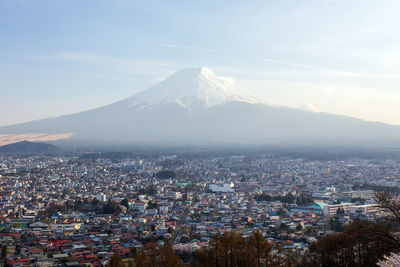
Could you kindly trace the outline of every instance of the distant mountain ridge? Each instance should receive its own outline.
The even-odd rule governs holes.
[[[2,146],[0,146],[0,153],[58,153],[62,151],[56,146],[52,144],[41,143],[37,143],[26,141],[22,141],[20,142],[14,143]]]
[[[93,146],[106,144],[110,145],[161,145],[165,146],[246,144],[257,145],[286,145],[361,146],[372,147],[383,146],[390,147],[395,146],[400,147],[400,126],[365,121],[349,117],[269,105],[262,100],[251,95],[227,79],[218,76],[208,68],[191,68],[182,70],[161,82],[133,96],[109,105],[88,111],[15,125],[0,128],[0,134],[18,134],[43,133],[54,136],[69,136],[63,140],[63,144]]]

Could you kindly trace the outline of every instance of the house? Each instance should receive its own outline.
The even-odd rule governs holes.
[[[82,223],[63,223],[61,224],[54,224],[50,225],[50,230],[55,230],[70,231],[79,230],[82,225]]]
[[[31,228],[35,228],[48,229],[49,226],[50,225],[42,222],[36,222],[29,224],[30,229]]]
[[[140,212],[144,212],[145,211],[147,207],[147,203],[137,200],[138,201],[134,201],[130,207],[132,208],[130,209],[136,209],[140,211]]]

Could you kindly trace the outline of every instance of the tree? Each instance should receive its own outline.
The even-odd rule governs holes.
[[[301,206],[312,205],[314,202],[314,200],[311,195],[301,194],[298,198],[297,196],[296,203]]]
[[[379,260],[377,264],[378,266],[383,267],[391,267],[400,266],[400,254],[392,253],[389,255],[384,256],[384,260]]]
[[[91,203],[93,207],[96,207],[101,203],[100,200],[99,200],[96,198],[95,197],[92,201],[92,203]]]
[[[121,206],[117,203],[112,202],[109,200],[103,207],[103,212],[106,214],[120,214],[122,211]]]
[[[336,212],[338,214],[336,215],[341,215],[345,214],[345,212],[343,208],[339,207]]]
[[[355,198],[353,198],[351,199],[351,203],[359,203],[364,204],[366,200],[367,199],[357,197]]]
[[[150,200],[147,204],[147,209],[154,209],[158,207],[157,203],[153,202]]]
[[[331,218],[329,221],[330,230],[332,230],[338,232],[342,232],[344,230],[344,226],[343,225],[337,217],[333,217],[335,218]]]
[[[168,244],[166,245],[160,249],[160,266],[167,267],[175,267],[183,266],[183,265],[178,256],[173,249],[171,245],[172,244]]]
[[[149,258],[147,256],[144,252],[145,251],[138,251],[135,255],[134,259],[135,265],[135,267],[148,267],[150,264]]]
[[[252,236],[249,241],[252,248],[253,248],[255,256],[256,266],[258,267],[263,266],[269,261],[272,248],[272,247],[264,237],[261,233],[260,231],[254,231]]]
[[[146,253],[148,256],[150,260],[151,266],[154,267],[158,266],[159,247],[158,246],[155,242],[150,242],[152,243],[147,244],[146,249]]]
[[[381,208],[387,211],[388,211],[394,216],[398,223],[400,223],[400,196],[394,196],[391,194],[387,192],[381,192],[375,194],[375,199]]]
[[[297,232],[298,231],[301,231],[303,228],[304,227],[300,224],[299,223],[296,227]]]
[[[51,202],[52,203],[49,203],[46,209],[46,213],[49,217],[50,216],[60,211],[60,206],[55,203]]]
[[[183,266],[183,264],[178,256],[175,252],[170,244],[165,245],[165,246],[160,248],[156,243],[150,241],[142,250],[137,252],[134,258],[135,266],[138,267],[168,267]]]
[[[357,219],[345,229],[343,233],[330,235],[326,236],[317,242],[311,243],[309,254],[304,257],[302,265],[309,266],[375,266],[379,259],[391,252],[395,252],[400,250],[400,243],[392,237],[390,225],[386,222],[375,222],[360,220]]]
[[[141,188],[138,193],[140,194],[151,195],[157,194],[158,190],[157,191],[157,186],[155,185],[150,185],[144,188]]]
[[[111,258],[107,265],[107,267],[123,267],[122,259],[120,255],[118,253],[114,253],[114,254]]]
[[[200,249],[196,254],[196,260],[193,266],[201,267],[230,266],[234,267],[273,266],[291,266],[295,262],[294,257],[291,257],[282,250],[274,246],[274,250],[279,252],[272,254],[273,248],[259,231],[255,231],[250,238],[244,238],[237,232],[229,232],[222,235],[215,235],[208,245]],[[279,256],[284,254],[284,256]]]
[[[79,198],[75,200],[74,207],[75,210],[81,211],[83,207],[83,203],[81,199]]]
[[[129,208],[129,203],[127,198],[125,198],[121,201],[121,205],[125,206],[128,210]]]
[[[176,173],[174,171],[168,170],[165,170],[161,171],[157,173],[156,172],[156,177],[161,179],[165,179],[174,178],[176,177]]]
[[[289,228],[286,223],[283,222],[279,224],[281,225],[279,226],[281,230],[287,230]]]

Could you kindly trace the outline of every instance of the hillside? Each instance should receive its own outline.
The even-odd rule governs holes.
[[[166,146],[209,145],[246,145],[337,146],[366,147],[371,148],[384,147],[389,148],[400,147],[400,126],[371,122],[349,117],[319,112],[314,112],[272,105],[251,95],[227,79],[218,76],[208,68],[192,68],[182,70],[161,82],[137,94],[112,104],[88,111],[10,126],[0,127],[0,134],[12,135],[42,133],[52,137],[57,136],[62,137],[64,144],[85,146],[146,145]]]
[[[19,142],[6,145],[0,147],[0,153],[59,153],[61,150],[56,146],[51,144],[41,143],[37,143],[26,141],[21,141],[23,142]]]

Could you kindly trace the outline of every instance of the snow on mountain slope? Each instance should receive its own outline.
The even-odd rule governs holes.
[[[147,108],[174,103],[186,108],[190,109],[207,108],[229,102],[244,102],[253,104],[262,103],[260,99],[250,95],[246,92],[227,79],[219,77],[211,70],[205,67],[200,68],[190,68],[181,70],[169,78],[125,100],[124,102],[129,102],[131,107]]]
[[[7,140],[31,136],[38,136],[53,140],[65,139],[66,144],[100,145],[159,144],[165,145],[220,144],[253,144],[314,145],[393,146],[400,148],[400,127],[396,126],[369,122],[347,117],[323,113],[319,113],[269,105],[245,92],[228,79],[219,77],[207,68],[193,68],[180,71],[163,81],[133,96],[112,104],[87,111],[66,115],[51,119],[39,120],[11,126],[0,127],[0,137]]]

